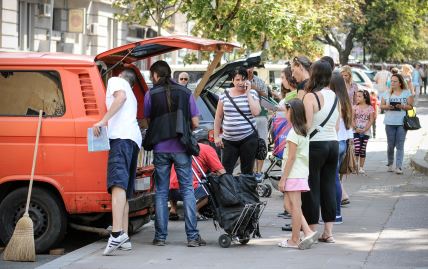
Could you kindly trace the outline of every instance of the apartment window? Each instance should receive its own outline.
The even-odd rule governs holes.
[[[21,1],[19,3],[19,14],[18,12],[19,20],[19,48],[22,50],[34,50],[34,34],[33,30],[35,10],[35,4]]]
[[[13,116],[33,116],[38,115],[39,110],[43,110],[44,115],[58,117],[64,115],[65,111],[64,101],[60,78],[59,74],[54,71],[20,71],[0,70],[0,115]]]
[[[111,18],[109,18],[108,21],[108,45],[109,43],[108,49],[111,49],[117,47],[118,32],[118,28],[117,21]]]

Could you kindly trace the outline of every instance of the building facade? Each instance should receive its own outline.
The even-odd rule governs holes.
[[[122,11],[112,7],[112,0],[95,0],[91,1],[85,0],[0,0],[0,51],[10,51],[63,52],[76,54],[95,55],[112,48],[148,37],[156,36],[156,32],[149,26],[134,26],[115,20],[114,14]]]

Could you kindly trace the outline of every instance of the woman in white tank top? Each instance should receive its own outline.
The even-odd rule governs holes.
[[[310,192],[302,193],[302,207],[303,213],[312,230],[316,230],[319,219],[320,206],[322,218],[325,224],[323,233],[319,239],[320,242],[334,243],[332,229],[336,216],[336,196],[335,175],[337,166],[339,149],[338,147],[337,132],[339,124],[339,105],[335,93],[328,88],[330,81],[332,72],[331,67],[327,61],[315,61],[311,67],[311,76],[305,88],[307,94],[303,97],[310,136],[309,157],[309,180]]]

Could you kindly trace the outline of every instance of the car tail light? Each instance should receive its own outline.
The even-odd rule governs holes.
[[[210,130],[208,133],[208,138],[209,142],[214,143],[214,130]]]

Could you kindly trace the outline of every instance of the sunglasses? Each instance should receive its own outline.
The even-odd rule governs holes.
[[[179,80],[183,80],[188,81],[188,78],[179,78]]]

